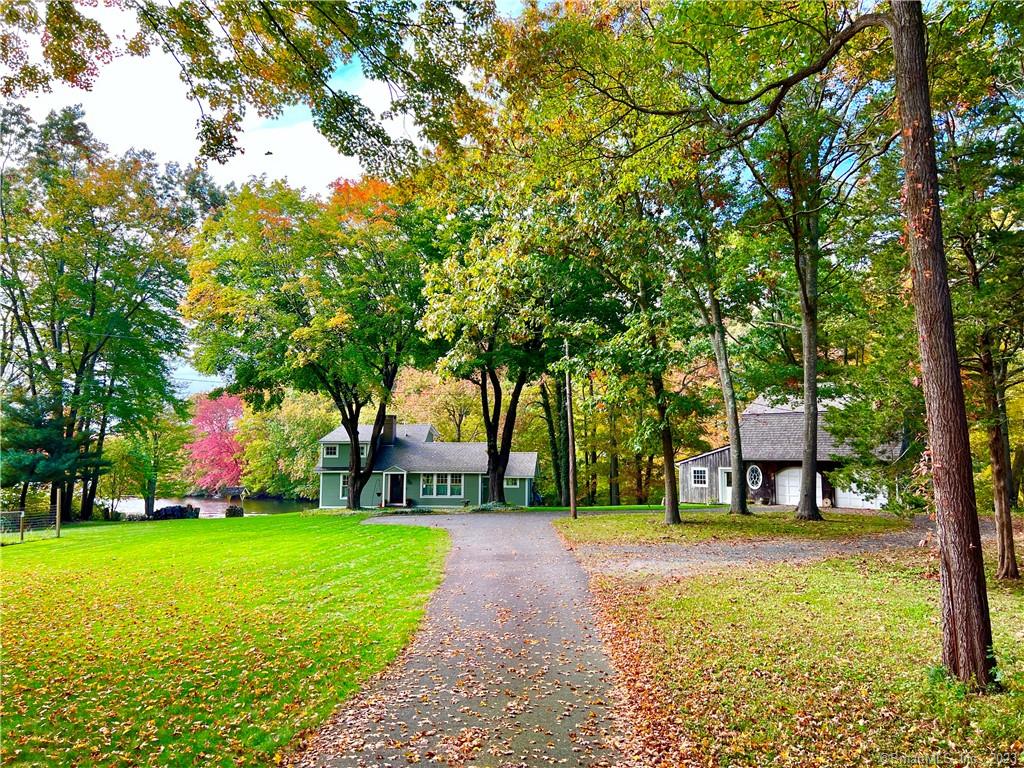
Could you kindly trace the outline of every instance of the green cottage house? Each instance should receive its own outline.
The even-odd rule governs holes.
[[[388,415],[382,430],[371,476],[362,492],[360,507],[474,507],[488,501],[486,443],[440,442],[437,430],[431,424],[398,424],[396,416]],[[341,426],[319,440],[321,457],[316,469],[320,476],[320,509],[345,508],[348,503],[350,445],[347,432]],[[537,462],[537,452],[511,452],[504,483],[506,502],[526,506],[532,501]],[[373,426],[362,424],[359,429],[360,455],[366,458]]]

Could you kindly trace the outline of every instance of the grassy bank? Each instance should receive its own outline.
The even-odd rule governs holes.
[[[666,525],[660,515],[608,514],[585,516],[576,520],[566,519],[554,521],[555,526],[572,543],[589,544],[691,543],[713,539],[724,540],[760,539],[782,537],[829,539],[906,530],[910,526],[909,521],[885,515],[825,512],[823,522],[796,521],[792,512],[761,512],[748,516],[730,515],[726,511],[702,510],[681,512],[682,524]]]
[[[63,538],[7,547],[3,551],[3,760],[9,764],[132,766],[138,765],[225,766],[268,764],[298,731],[320,723],[338,703],[395,657],[420,622],[427,597],[439,582],[448,540],[443,532],[431,529],[359,525],[361,516],[286,513],[278,516],[67,527]]]
[[[777,566],[731,575],[720,574],[644,588],[605,578],[599,582],[599,597],[617,665],[624,672],[640,715],[636,719],[652,753],[663,750],[667,766],[699,754],[702,764],[726,766],[854,766],[887,764],[1019,764],[1024,721],[1024,641],[1019,618],[1024,615],[1024,586],[989,583],[996,649],[1005,691],[987,695],[970,694],[936,668],[940,658],[937,564],[927,552],[916,550],[828,561],[806,566]]]
[[[578,511],[582,513],[609,512],[628,512],[664,510],[663,504],[629,504],[614,506],[597,504],[592,506],[577,505]],[[725,509],[724,505],[713,505],[682,502],[679,509],[701,509],[718,508]],[[568,506],[541,506],[527,508],[532,511],[565,512],[571,511]]]

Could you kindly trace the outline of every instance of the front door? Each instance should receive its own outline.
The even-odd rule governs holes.
[[[405,505],[405,479],[403,474],[389,474],[387,477],[387,492],[386,503],[390,505]]]
[[[721,468],[719,480],[719,502],[723,504],[731,504],[732,488],[732,472],[731,468]]]

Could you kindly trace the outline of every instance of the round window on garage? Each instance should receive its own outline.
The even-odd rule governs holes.
[[[763,480],[762,470],[756,465],[752,465],[748,468],[747,475],[747,484],[749,489],[756,490],[761,487]]]

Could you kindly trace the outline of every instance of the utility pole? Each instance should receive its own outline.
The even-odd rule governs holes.
[[[572,399],[572,383],[569,369],[567,365],[565,374],[566,388],[566,407],[569,445],[568,456],[568,487],[570,503],[570,513],[571,519],[577,519],[576,478],[576,448],[575,444]],[[567,364],[569,355],[568,340],[565,339],[565,355]]]

